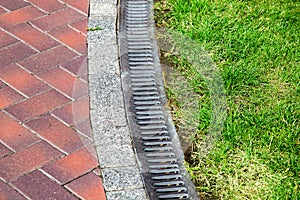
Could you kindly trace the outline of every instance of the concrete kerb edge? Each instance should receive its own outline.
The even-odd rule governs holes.
[[[94,141],[103,179],[103,184],[106,194],[107,200],[124,199],[147,199],[140,171],[139,170],[135,152],[132,146],[132,140],[125,114],[125,110],[121,83],[119,59],[119,52],[115,50],[118,47],[117,30],[118,5],[116,0],[90,0],[90,6],[89,27],[98,26],[103,30],[89,31],[87,39],[88,45],[88,60],[90,103],[90,115],[92,130],[94,137]],[[107,103],[103,103],[103,99],[107,99]],[[113,98],[119,98],[116,100]]]

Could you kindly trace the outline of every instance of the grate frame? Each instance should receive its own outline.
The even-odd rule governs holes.
[[[121,76],[125,106],[129,126],[133,141],[134,149],[136,153],[139,167],[148,196],[150,200],[165,199],[186,199],[195,200],[199,198],[194,185],[191,181],[188,173],[183,164],[184,160],[184,155],[169,111],[167,108],[167,99],[165,94],[157,43],[155,36],[155,27],[153,19],[153,0],[120,0],[120,4],[118,20],[118,30],[120,53]]]

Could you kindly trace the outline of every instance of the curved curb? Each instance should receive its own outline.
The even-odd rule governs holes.
[[[118,8],[117,1],[111,0],[90,0],[90,6],[89,27],[100,27],[102,30],[88,31],[88,59],[89,79],[90,101],[90,112],[92,129],[94,136],[94,143],[97,153],[103,179],[103,185],[106,192],[106,196],[108,200],[127,199],[143,200],[147,199],[142,180],[137,164],[136,157],[132,146],[132,142],[125,113],[124,101],[122,92],[121,83],[119,59],[119,53],[117,39],[117,13]]]

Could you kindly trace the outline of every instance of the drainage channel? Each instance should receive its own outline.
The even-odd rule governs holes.
[[[150,200],[165,199],[199,199],[193,183],[190,180],[188,173],[183,165],[184,157],[177,134],[174,127],[170,114],[166,108],[166,96],[165,96],[160,64],[155,36],[155,31],[152,8],[153,4],[152,0],[121,0],[120,4],[119,19],[119,39],[121,59],[122,81],[127,115],[133,139],[134,146],[137,156],[140,169],[147,192]]]

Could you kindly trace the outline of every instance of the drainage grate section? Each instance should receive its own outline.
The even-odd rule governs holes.
[[[119,16],[119,39],[121,59],[122,79],[127,115],[135,149],[138,159],[139,165],[150,200],[163,199],[199,199],[195,189],[189,178],[188,174],[183,166],[183,153],[172,121],[169,113],[166,108],[166,98],[164,92],[161,71],[160,62],[158,57],[157,46],[155,38],[155,30],[152,19],[153,14],[152,10],[153,2],[144,0],[121,0]]]

